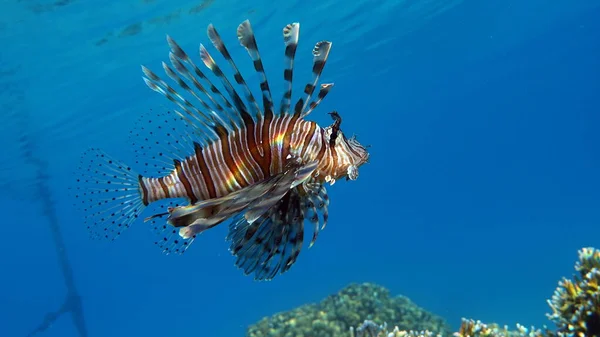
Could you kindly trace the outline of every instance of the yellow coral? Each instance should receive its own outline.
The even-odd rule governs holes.
[[[584,248],[579,251],[579,261],[574,268],[580,273],[571,280],[564,278],[560,282],[552,297],[548,302],[553,312],[547,315],[558,327],[557,335],[567,337],[600,337],[600,293],[598,284],[600,283],[600,250],[592,248]]]

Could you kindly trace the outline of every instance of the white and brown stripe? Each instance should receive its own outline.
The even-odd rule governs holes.
[[[193,202],[223,196],[281,172],[290,153],[299,155],[306,161],[318,160],[332,151],[328,148],[323,129],[312,122],[299,119],[296,115],[274,116],[266,129],[266,141],[260,142],[254,138],[256,129],[263,129],[263,123],[259,123],[254,126],[255,130],[244,129],[232,134],[223,134],[220,138],[204,147],[195,142],[195,153],[181,162],[176,161],[172,172],[166,176],[158,178],[141,177],[140,182],[145,204],[165,198],[186,198]],[[251,146],[262,149],[262,152],[271,154],[256,158],[251,155]],[[247,135],[251,135],[249,142]]]

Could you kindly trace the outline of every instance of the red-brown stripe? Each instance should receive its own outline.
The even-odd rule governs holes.
[[[234,176],[238,184],[242,187],[246,187],[249,183],[240,172],[240,171],[236,162],[232,155],[231,146],[228,135],[224,134],[225,135],[220,135],[221,145],[221,150],[225,163],[229,170]]]
[[[194,147],[196,158],[198,162],[200,169],[201,174],[205,182],[209,195],[211,199],[216,197],[216,193],[215,186],[212,179],[210,170],[209,170],[203,155],[203,151],[201,146],[198,142],[194,142]]]
[[[302,140],[303,148],[302,147],[301,157],[304,157],[312,139],[316,130],[316,123],[309,122],[309,130],[307,133],[306,138]],[[321,150],[322,152],[325,147],[326,146],[321,146]]]
[[[196,203],[198,200],[194,193],[190,182],[184,171],[183,171],[181,162],[175,158],[174,162],[175,170],[177,174],[177,177],[184,187],[186,193],[192,204]]]
[[[325,154],[327,147],[325,140],[325,138],[324,129],[320,128],[319,128],[318,132],[320,133],[320,138],[321,136],[322,142],[321,147],[316,159],[320,161],[321,161]]]
[[[260,173],[261,168],[257,161],[253,159],[252,153],[250,153],[247,140],[249,136],[249,130],[245,128],[241,128],[240,131],[234,134],[235,142],[238,152],[244,163],[248,168],[250,174],[254,182],[261,180],[263,176]]]
[[[142,177],[143,179],[142,175],[138,175],[138,181],[142,191],[142,201],[143,205],[147,206],[149,204],[148,199],[148,195],[149,193],[147,188],[144,183]]]
[[[258,163],[261,169],[264,176],[269,176],[269,160],[265,158],[260,155],[256,141],[255,132],[256,125],[253,123],[246,126],[246,139],[248,147],[253,159]]]
[[[283,140],[282,151],[281,150],[282,154],[281,153],[282,158],[287,158],[287,157],[289,153],[292,134],[296,125],[297,120],[299,119],[300,115],[295,113],[292,117],[287,126]]]
[[[156,179],[158,182],[164,193],[165,197],[166,198],[170,198],[169,190],[167,186],[164,182],[165,177],[161,177]]]

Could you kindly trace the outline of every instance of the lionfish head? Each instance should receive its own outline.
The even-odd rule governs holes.
[[[347,138],[340,129],[341,122],[341,118],[337,112],[332,112],[331,114],[334,119],[334,123],[332,125],[325,128],[325,135],[329,145],[334,148],[337,157],[336,164],[337,165],[333,170],[333,178],[337,180],[344,177],[348,180],[356,180],[358,177],[358,168],[369,161],[369,157],[368,146],[365,146],[358,142],[356,136],[352,136],[351,138]]]

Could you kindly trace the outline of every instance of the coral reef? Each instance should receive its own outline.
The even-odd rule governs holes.
[[[334,295],[328,297],[318,304],[305,305],[291,311],[277,314],[271,317],[265,318],[249,328],[247,333],[247,337],[348,337],[351,327],[361,323],[365,318],[377,322],[394,322],[400,329],[420,331],[425,330],[443,334],[449,334],[451,330],[450,326],[440,317],[430,313],[419,307],[407,298],[402,296],[391,297],[388,290],[375,284],[365,283],[350,285]],[[373,336],[369,334],[360,335],[356,336]]]
[[[600,337],[600,250],[593,248],[584,248],[579,251],[579,260],[574,267],[578,273],[572,280],[563,278],[548,303],[553,312],[547,317],[556,324],[557,330],[529,328],[517,323],[515,330],[509,330],[507,326],[501,326],[463,318],[458,332],[451,334],[444,320],[418,307],[404,296],[390,298],[388,290],[379,286],[367,283],[359,285],[351,285],[335,295],[329,297],[319,304],[306,305],[286,313],[282,313],[262,320],[248,329],[247,337],[342,337],[440,337],[444,336],[463,337]],[[394,328],[389,330],[386,322],[394,322]],[[361,318],[365,319],[361,325],[354,327]]]
[[[548,302],[552,310],[552,314],[548,314],[548,318],[554,322],[558,328],[557,334],[562,337],[591,337],[593,336],[600,337],[600,292],[599,288],[600,280],[600,250],[592,248],[584,248],[579,251],[579,262],[574,266],[578,274],[574,276],[573,280],[563,278],[560,282],[552,297]]]

